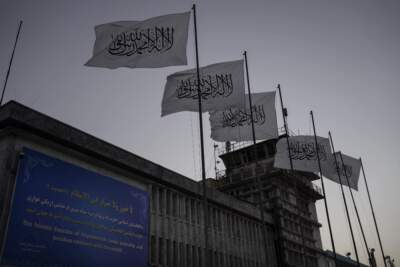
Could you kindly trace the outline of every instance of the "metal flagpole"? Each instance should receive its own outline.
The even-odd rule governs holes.
[[[247,51],[244,51],[243,56],[244,54],[246,70],[247,84],[249,100],[249,106],[251,119],[252,133],[253,144],[254,148],[255,164],[255,179],[256,187],[258,187],[259,195],[259,200],[258,202],[261,220],[262,221],[263,241],[265,256],[265,262],[267,265],[268,261],[268,253],[267,238],[267,234],[264,216],[263,206],[262,199],[262,187],[261,183],[260,178],[257,173],[258,165],[258,157],[257,152],[255,132],[253,114],[252,107],[253,109],[251,94],[249,75],[247,55]]]
[[[293,163],[291,155],[291,152],[289,148],[289,136],[287,123],[287,119],[288,113],[286,108],[284,108],[283,101],[280,84],[278,84],[277,88],[278,88],[280,99],[281,106],[282,112],[283,120],[285,131],[287,144],[288,150],[289,159],[290,163],[291,171],[293,171]]]
[[[18,30],[15,41],[12,53],[9,64],[8,70],[6,76],[5,81],[2,92],[0,100],[0,106],[2,105],[6,88],[10,72],[14,56],[17,44],[19,38],[20,32],[23,23],[22,19],[19,24]]]
[[[279,85],[278,83],[277,88],[279,92],[281,107],[283,119],[284,126],[288,151],[288,155],[290,164],[291,170],[292,175],[294,175],[293,161],[292,159],[289,140],[289,135],[287,123],[287,119],[288,113],[286,108],[284,108],[282,94],[280,84]],[[301,234],[302,242],[303,246],[305,246],[304,237],[302,229],[300,230]],[[295,181],[295,189],[298,196],[299,197],[301,196],[297,187],[297,183]],[[304,252],[302,253],[303,259],[303,266],[305,266],[305,259]]]
[[[349,226],[351,234],[353,245],[353,246],[356,256],[357,261],[357,265],[360,266],[360,265],[357,248],[356,245],[353,232],[350,218],[348,210],[347,203],[344,191],[340,173],[339,165],[338,165],[335,153],[335,151],[331,135],[330,130],[328,133],[330,140],[333,152],[334,160],[335,160],[336,170],[339,178],[340,186],[345,207],[347,219]]]
[[[385,255],[384,253],[382,244],[379,232],[375,215],[372,203],[370,196],[369,190],[368,186],[364,169],[361,157],[359,160],[360,160],[362,171],[364,179],[364,180],[366,187],[368,196],[371,209],[374,221],[375,227],[377,234],[380,246],[383,259],[383,260],[385,267],[387,267],[387,264],[385,259]]]
[[[326,214],[328,222],[329,230],[331,241],[332,249],[334,254],[335,266],[338,266],[337,262],[337,258],[335,246],[333,237],[328,208],[327,200],[326,195],[324,184],[324,181],[322,175],[321,163],[320,162],[318,145],[316,132],[315,127],[313,112],[311,110],[310,113],[312,121],[314,135],[316,150],[317,157],[319,170],[321,183],[323,191]]]
[[[370,263],[371,263],[371,259],[369,251],[369,247],[368,247],[364,231],[362,225],[359,215],[358,211],[353,194],[350,184],[348,176],[343,159],[342,154],[339,150],[339,154],[341,159],[342,165],[348,186],[352,200],[353,204],[356,214],[357,219],[359,224],[363,239],[364,243]]]
[[[193,9],[194,25],[195,44],[196,60],[197,82],[198,101],[199,123],[200,133],[201,153],[202,175],[202,189],[203,193],[204,227],[204,235],[205,245],[204,243],[205,250],[203,256],[203,266],[207,267],[210,259],[207,254],[208,254],[208,228],[209,228],[207,195],[206,184],[204,152],[203,124],[202,117],[201,93],[200,82],[199,64],[197,31],[196,12],[196,6],[194,3],[192,9]]]

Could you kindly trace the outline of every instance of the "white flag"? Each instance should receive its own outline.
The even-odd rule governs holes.
[[[358,182],[361,168],[361,164],[359,160],[352,157],[346,155],[342,153],[343,160],[344,166],[343,165],[340,155],[337,151],[335,154],[336,158],[336,162],[335,161],[334,156],[331,157],[331,161],[328,168],[323,171],[323,175],[327,178],[337,183],[340,183],[337,171],[336,163],[338,167],[341,180],[342,184],[351,188],[358,191]],[[348,178],[349,182],[347,184],[346,174]]]
[[[216,141],[246,141],[253,140],[252,134],[251,115],[249,107],[248,95],[245,96],[246,102],[246,109],[241,109],[234,107],[232,107],[223,111],[216,111],[210,112],[211,138]],[[277,138],[278,134],[275,104],[275,92],[268,92],[264,93],[255,93],[251,94],[252,100],[252,109],[256,140]]]
[[[241,107],[245,107],[245,95],[244,78],[243,59],[237,61],[225,62],[215,64],[200,68],[200,86],[202,101],[202,112],[221,110],[234,106]],[[181,111],[198,111],[198,85],[196,68],[171,74],[167,77],[162,104],[162,116]]]
[[[120,21],[99,25],[95,27],[96,39],[92,58],[85,64],[86,66],[101,67],[112,69],[120,67],[137,68],[154,68],[177,65],[187,65],[187,60],[186,51],[188,35],[188,27],[190,16],[190,12],[173,14],[156,17],[141,21]]]
[[[294,170],[304,171],[309,172],[319,172],[318,162],[314,136],[294,136],[289,138],[290,155],[292,160]],[[275,155],[274,167],[284,169],[290,169],[290,164],[289,155],[287,147],[287,143],[286,138],[281,138],[277,143],[276,147],[277,151]],[[321,137],[317,137],[318,147],[318,154],[320,159],[322,171],[324,174],[324,170],[328,168],[328,166],[331,161],[332,155],[329,142],[329,139]]]

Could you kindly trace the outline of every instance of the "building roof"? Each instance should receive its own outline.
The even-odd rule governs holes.
[[[189,178],[125,150],[80,130],[32,109],[14,101],[11,101],[0,107],[0,132],[7,128],[15,128],[20,129],[78,151],[82,153],[126,170],[140,174],[148,179],[194,194],[201,198],[202,192],[201,184]],[[258,210],[253,206],[228,195],[213,189],[209,188],[207,192],[209,201],[211,201],[253,217],[260,219]],[[271,215],[266,214],[266,222],[272,224],[273,222]]]

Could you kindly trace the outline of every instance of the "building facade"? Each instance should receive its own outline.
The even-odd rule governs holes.
[[[24,157],[23,152],[27,148],[49,156],[140,190],[148,194],[148,226],[145,266],[162,267],[212,267],[216,266],[237,267],[282,267],[297,266],[312,267],[316,266],[325,267],[335,266],[331,253],[322,251],[320,231],[321,226],[317,219],[315,202],[323,198],[320,188],[311,183],[319,178],[315,174],[303,172],[294,172],[273,168],[273,159],[277,140],[269,140],[235,150],[230,149],[219,155],[226,167],[225,174],[215,179],[208,179],[207,195],[208,199],[208,250],[205,249],[205,228],[202,194],[202,184],[174,172],[31,109],[12,101],[0,108],[0,203],[1,207],[0,220],[0,238],[2,245],[0,266],[4,266],[3,258],[10,222],[10,213],[20,208],[13,203],[18,173]],[[82,240],[71,240],[79,245],[92,246],[91,250],[96,253],[103,240],[99,230],[97,243],[82,242]],[[348,258],[338,255],[340,266],[355,266],[355,262]],[[42,266],[55,266],[45,262],[49,260],[44,256]],[[105,266],[119,266],[117,256],[115,262]],[[80,266],[58,262],[58,266]],[[27,265],[9,264],[6,266],[25,266]],[[134,261],[127,266],[137,266]],[[40,246],[52,246],[51,242]],[[24,257],[23,251],[20,257]]]
[[[264,245],[262,235],[262,223],[259,210],[250,203],[212,188],[207,188],[208,200],[209,227],[207,231],[209,242],[208,251],[205,250],[204,239],[204,222],[201,184],[181,175],[124,150],[22,105],[12,101],[0,108],[0,204],[2,208],[0,216],[0,239],[4,247],[10,223],[10,215],[13,210],[19,210],[18,206],[13,204],[13,196],[20,163],[24,149],[28,148],[92,172],[141,190],[147,193],[149,197],[148,242],[146,266],[196,267],[205,266],[249,267],[264,266],[278,267],[276,240],[276,228],[274,222],[274,214],[269,210],[265,211],[266,247]],[[100,230],[95,245],[87,250],[95,250],[99,247],[105,248]],[[30,251],[51,248],[52,242],[33,248],[29,247]],[[51,260],[44,257],[35,260],[43,261],[42,267]],[[59,266],[72,266],[62,262],[52,259]],[[69,239],[73,244],[91,244]],[[26,256],[22,250],[20,257]],[[134,261],[130,266],[137,266]],[[279,246],[285,246],[284,242]]]
[[[276,139],[265,141],[249,146],[234,150],[230,149],[229,143],[226,151],[220,155],[226,167],[225,175],[219,177],[216,187],[220,190],[257,207],[260,203],[264,213],[274,216],[277,252],[277,256],[280,262],[280,266],[297,266],[314,267],[318,266],[318,259],[321,255],[322,249],[321,238],[319,229],[321,226],[317,218],[315,202],[323,198],[322,190],[311,182],[320,178],[316,174],[296,171],[294,172],[272,168],[275,151]]]

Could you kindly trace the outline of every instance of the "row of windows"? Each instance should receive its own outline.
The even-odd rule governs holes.
[[[300,228],[300,224],[286,218],[282,218],[281,220],[282,224],[282,227],[285,228],[290,231],[296,233],[300,234],[301,229]]]
[[[312,239],[313,239],[313,228],[312,228],[310,223],[304,224],[306,221],[302,221],[305,222],[302,224],[301,224],[296,220],[290,219],[286,217],[282,217],[281,219],[281,223],[282,227],[290,231],[295,233],[300,234],[302,233],[305,237]]]
[[[203,257],[204,236],[203,232],[204,228],[203,204],[201,199],[161,186],[153,185],[151,198],[152,220],[151,225],[150,256],[153,266],[198,266]],[[264,260],[265,254],[263,250],[263,244],[261,224],[256,220],[214,204],[208,203],[209,229],[209,243],[212,250],[209,254],[213,261],[218,262],[215,266],[233,266],[248,267],[259,266]],[[267,240],[268,244],[268,252],[271,262],[275,262],[275,252],[272,228],[268,226]]]
[[[317,259],[313,257],[307,257],[309,256],[305,257],[305,266],[310,267],[317,267],[318,265],[318,261]]]
[[[317,260],[316,252],[314,250],[307,248],[302,245],[286,240],[284,241],[286,261],[297,266],[303,266],[301,265],[296,265],[299,264],[304,260],[306,262],[305,266],[307,267],[312,266],[316,266]]]
[[[314,237],[313,233],[313,229],[312,228],[304,227],[303,228],[303,232],[304,236],[309,237],[307,238],[313,239]]]
[[[249,201],[256,202],[254,201],[258,200],[259,192],[258,186],[254,185],[254,183],[248,186],[245,186],[226,192],[232,195],[241,199],[245,199]],[[270,184],[267,180],[267,182],[263,181],[261,184],[262,200],[264,201],[278,196],[278,191],[273,188],[271,188]]]
[[[318,261],[316,257],[310,256],[302,255],[302,253],[297,251],[292,251],[289,250],[285,251],[285,259],[290,265],[297,266],[316,267],[318,266]]]
[[[195,246],[181,242],[173,241],[159,237],[158,239],[153,235],[151,238],[151,253],[150,258],[151,266],[180,267],[201,267],[203,262],[206,258],[208,262],[208,267],[219,267],[223,266],[236,267],[258,267],[262,265],[253,259],[249,258],[238,257],[238,256],[213,250],[209,250],[205,258],[204,255],[204,248],[197,246]]]
[[[249,148],[241,150],[241,151],[234,152],[230,155],[225,158],[227,169],[244,165],[255,161],[255,154],[254,147]],[[268,157],[272,157],[275,153],[275,146],[272,144],[258,144],[256,150],[257,148],[257,160],[260,160],[264,159]]]
[[[301,253],[296,251],[286,250],[285,253],[285,261],[294,266],[303,266],[303,258]]]
[[[290,240],[292,240],[296,242],[300,243],[302,242],[302,238],[299,235],[295,234],[292,233],[287,231],[283,231],[283,233],[282,233],[284,237]]]
[[[281,215],[292,220],[293,221],[308,225],[310,227],[311,227],[315,224],[312,223],[312,218],[310,218],[311,215],[301,211],[301,210],[295,208],[291,205],[290,205],[285,202],[281,204],[284,209],[281,210]]]
[[[203,206],[201,200],[189,197],[177,192],[161,187],[153,187],[152,192],[152,211],[157,214],[162,216],[173,217],[199,226],[203,225]],[[209,226],[212,230],[225,233],[226,234],[237,238],[256,237],[260,231],[260,227],[257,222],[247,219],[243,217],[209,204],[208,206]]]

